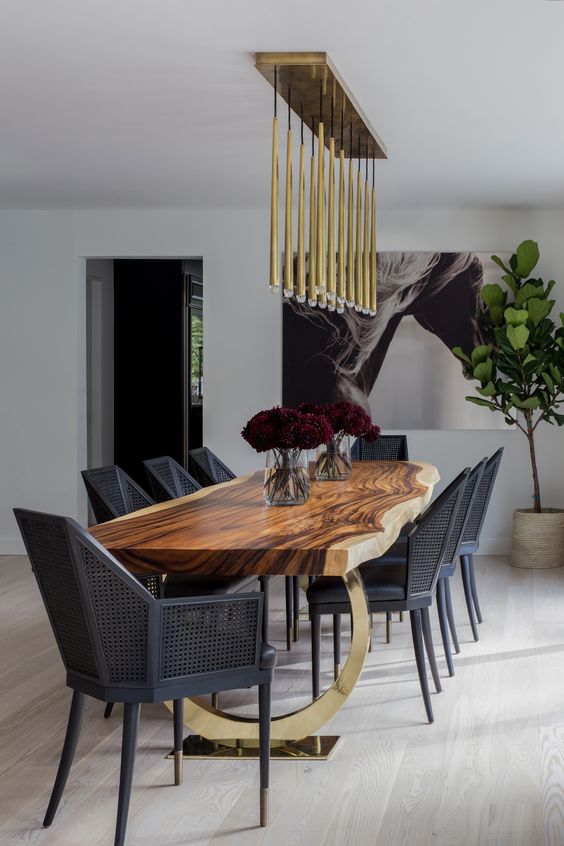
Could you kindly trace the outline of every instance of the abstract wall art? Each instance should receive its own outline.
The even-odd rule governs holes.
[[[500,416],[465,401],[463,397],[471,391],[458,360],[451,351],[454,346],[470,349],[482,340],[478,312],[482,284],[499,280],[500,272],[489,254],[468,252],[379,252],[378,257],[378,309],[376,317],[369,317],[350,309],[340,314],[298,303],[295,298],[283,304],[283,403],[293,407],[302,401],[323,402],[344,399],[363,405],[383,429],[497,429],[505,426]]]

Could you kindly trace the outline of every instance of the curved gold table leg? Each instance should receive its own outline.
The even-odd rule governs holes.
[[[332,685],[319,698],[300,709],[284,715],[273,717],[271,725],[271,746],[282,750],[290,741],[299,741],[320,730],[342,707],[351,693],[361,673],[369,646],[370,626],[368,608],[362,580],[359,570],[355,569],[344,575],[343,580],[350,600],[352,619],[352,635],[350,651],[346,662]],[[208,740],[239,749],[247,747],[256,748],[258,743],[258,720],[226,713],[216,709],[200,698],[185,699],[184,708],[184,720],[191,730]],[[172,702],[166,702],[167,706],[172,710]],[[292,754],[288,747],[288,754]]]

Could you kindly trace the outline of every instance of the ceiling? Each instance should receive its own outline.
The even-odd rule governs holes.
[[[380,205],[389,208],[564,208],[564,4],[540,0],[239,0],[3,0],[0,33],[0,208],[151,207],[166,208],[263,207],[267,205],[272,91],[253,65],[254,50],[326,50],[388,148],[389,160],[376,165]]]

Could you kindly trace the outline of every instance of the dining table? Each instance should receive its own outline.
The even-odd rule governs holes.
[[[351,607],[351,643],[348,656],[331,686],[321,696],[296,710],[273,717],[271,731],[272,756],[327,758],[340,738],[317,734],[349,698],[362,672],[370,641],[370,617],[359,565],[383,555],[394,544],[405,525],[417,518],[430,500],[439,476],[436,466],[424,461],[353,461],[351,477],[338,481],[311,481],[310,497],[298,506],[266,506],[263,497],[264,470],[205,488],[187,496],[157,504],[90,528],[91,534],[133,574],[188,574],[202,576],[341,576],[346,587]],[[186,757],[237,757],[255,755],[258,744],[258,720],[221,710],[201,698],[186,699],[183,718],[193,733],[186,738],[184,746]]]

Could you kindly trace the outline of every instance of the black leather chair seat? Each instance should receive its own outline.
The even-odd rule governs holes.
[[[174,598],[213,595],[221,595],[237,592],[248,588],[256,582],[256,578],[248,576],[240,577],[214,576],[193,576],[181,574],[167,576],[164,585],[164,598]]]
[[[365,590],[369,603],[392,601],[406,600],[406,567],[404,563],[392,564],[380,564],[376,567],[368,563],[361,565],[360,570],[364,582]],[[338,577],[320,577],[308,588],[307,595],[308,602],[313,605],[318,604],[331,604],[348,603],[348,595],[342,579]]]

